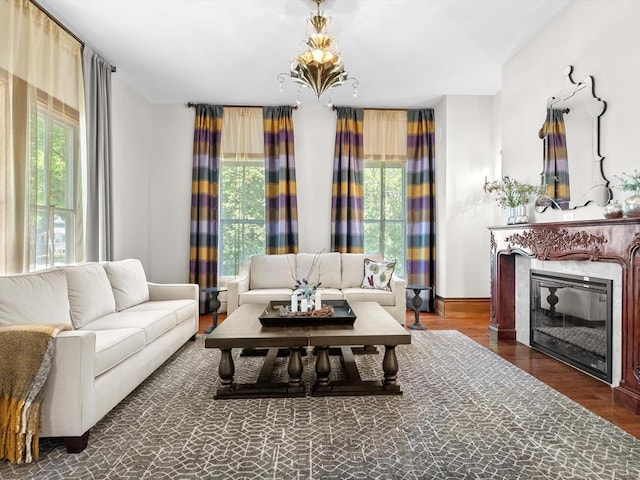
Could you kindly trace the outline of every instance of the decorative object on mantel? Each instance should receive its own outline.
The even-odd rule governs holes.
[[[607,219],[614,219],[623,217],[623,205],[617,201],[613,201],[603,207],[603,216]]]
[[[622,176],[615,176],[621,181],[619,188],[624,191],[631,191],[635,193],[632,196],[628,197],[624,200],[624,206],[623,210],[626,217],[640,217],[640,172],[635,168],[632,174],[624,172],[623,171]]]
[[[540,193],[540,187],[526,183],[522,183],[508,176],[504,176],[499,180],[489,182],[485,179],[483,188],[486,193],[495,194],[495,198],[498,206],[509,210],[509,215],[507,221],[507,225],[528,223],[529,219],[526,212],[526,207],[529,201],[529,196],[535,193]]]
[[[357,94],[358,80],[354,78],[349,78],[342,61],[336,42],[327,34],[326,25],[330,17],[325,17],[324,12],[320,12],[320,5],[323,0],[314,0],[317,5],[317,10],[315,15],[312,11],[309,21],[314,30],[308,35],[306,42],[307,49],[296,58],[292,60],[289,73],[280,73],[278,77],[281,92],[285,76],[289,76],[298,86],[297,104],[300,104],[300,89],[303,85],[313,91],[319,100],[320,96],[329,89],[329,96],[328,105],[332,106],[331,94],[333,88],[341,85],[349,79],[352,83],[355,98]]]

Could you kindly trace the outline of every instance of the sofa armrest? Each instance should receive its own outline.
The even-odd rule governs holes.
[[[227,285],[227,315],[231,314],[239,305],[239,294],[249,291],[250,277],[250,261],[248,262],[244,262],[241,267],[237,278],[228,282]]]
[[[395,293],[396,299],[401,298],[403,304],[405,301],[405,296],[406,284],[405,280],[395,275],[393,275],[391,279],[390,284],[391,291]]]
[[[147,282],[149,290],[149,301],[156,301],[172,300],[185,299],[192,299],[198,302],[199,296],[199,289],[197,284],[162,284]]]
[[[46,383],[43,395],[43,409],[41,435],[66,436],[80,436],[94,425],[97,420],[95,408],[95,360],[96,338],[94,331],[84,330],[67,330],[59,333],[56,338],[55,345],[55,352],[50,373]],[[68,411],[77,412],[72,415],[68,415]]]

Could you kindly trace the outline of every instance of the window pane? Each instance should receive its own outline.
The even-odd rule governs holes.
[[[382,190],[381,177],[382,169],[379,167],[364,167],[364,218],[367,219],[376,220],[381,218],[381,194]]]
[[[397,259],[397,263],[395,273],[400,277],[404,276],[404,242],[404,224],[400,222],[391,222],[387,221],[385,227],[385,235],[384,240],[385,244],[384,249],[385,257],[388,259]]]
[[[378,221],[366,221],[364,225],[364,248],[366,253],[383,253],[381,242],[380,227],[381,223]]]
[[[245,218],[249,220],[264,220],[265,214],[264,210],[265,206],[264,166],[249,166],[245,167],[245,171],[244,186],[246,190],[245,199]]]
[[[241,257],[241,225],[236,223],[223,223],[221,225],[220,252],[219,250],[220,264],[219,270],[221,275],[226,276],[232,276],[237,274],[237,271],[242,262]]]
[[[243,205],[242,200],[242,184],[243,180],[242,175],[242,167],[231,164],[223,164],[221,170],[220,182],[221,200],[221,217],[224,219],[238,219],[242,217],[242,209]]]
[[[402,168],[386,168],[385,171],[384,196],[385,203],[384,212],[384,218],[389,219],[402,220],[404,216],[405,205],[406,201],[404,193],[404,172]]]
[[[59,122],[53,122],[51,140],[50,171],[51,178],[50,181],[50,205],[54,205],[61,208],[72,208],[73,195],[71,194],[73,187],[73,162],[72,145],[69,144],[72,139],[71,128]]]

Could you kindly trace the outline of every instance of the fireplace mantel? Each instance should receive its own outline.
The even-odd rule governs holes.
[[[614,401],[640,414],[640,218],[628,219],[596,220],[513,225],[490,227],[491,271],[491,293],[490,334],[500,340],[516,340],[515,322],[516,292],[515,254],[544,261],[580,261],[609,262],[620,264],[622,272],[622,368],[620,385],[614,389]]]

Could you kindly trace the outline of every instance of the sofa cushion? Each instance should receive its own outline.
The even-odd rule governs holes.
[[[150,343],[176,325],[176,316],[174,312],[170,310],[161,310],[135,311],[127,310],[121,312],[110,314],[100,318],[82,327],[82,330],[109,330],[127,328],[138,328],[144,330],[145,345]]]
[[[94,374],[96,377],[107,371],[123,361],[135,353],[144,349],[145,343],[145,336],[143,330],[138,328],[119,328],[121,329],[103,330],[99,330],[95,331],[95,353]]]
[[[181,299],[179,300],[173,300],[151,301],[146,302],[127,309],[128,312],[135,311],[160,310],[173,310],[176,314],[176,323],[179,324],[197,314],[198,310],[198,306],[195,300],[187,299]]]
[[[301,280],[307,277],[309,284],[314,285],[320,283],[322,287],[329,288],[341,288],[341,260],[339,251],[329,253],[316,254],[306,253],[300,253],[296,255],[296,279]]]
[[[251,290],[239,294],[238,305],[261,303],[267,305],[271,300],[284,301],[291,300],[292,289],[283,288],[281,289],[261,289]]]
[[[146,277],[143,266],[139,260],[135,259],[127,259],[125,260],[108,262],[103,265],[109,279],[112,288],[116,306],[116,311],[120,311],[149,300],[149,292]]]
[[[343,293],[340,289],[332,288],[320,288],[316,290],[319,291],[321,295],[321,301],[323,302],[329,300],[340,300],[344,299]]]
[[[67,282],[72,322],[76,329],[96,319],[115,311],[115,302],[112,288],[104,268],[99,263],[89,263],[83,265],[63,267]]]
[[[251,257],[250,266],[250,289],[292,288],[295,283],[296,262],[294,254],[284,254],[282,255],[255,255]]]
[[[342,253],[341,256],[341,261],[342,279],[341,288],[360,288],[364,279],[364,259],[368,258],[375,261],[383,261],[383,256],[379,254]]]
[[[72,326],[67,289],[67,283],[64,271],[58,269],[42,272],[18,275],[4,276],[0,277],[0,325],[29,324],[37,324],[48,323]]]
[[[343,289],[344,298],[349,302],[375,302],[383,306],[395,306],[395,293],[390,291],[376,289],[354,288]]]
[[[391,290],[390,283],[396,264],[396,260],[379,262],[376,262],[368,258],[365,258],[364,263],[364,277],[362,285],[362,288],[369,288],[383,290]]]

